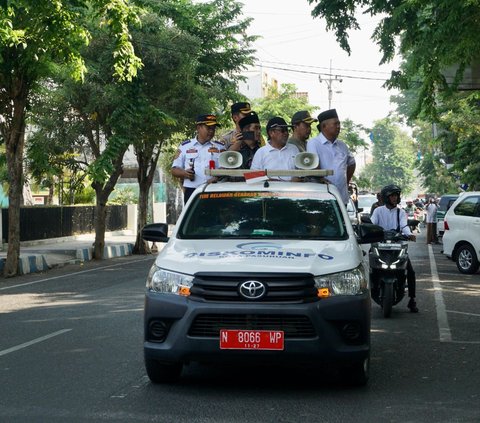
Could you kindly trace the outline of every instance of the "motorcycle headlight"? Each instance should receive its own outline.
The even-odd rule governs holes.
[[[150,270],[147,279],[146,286],[149,290],[161,293],[170,293],[178,295],[188,296],[190,293],[190,287],[192,286],[193,276],[165,270],[159,267],[154,264]]]
[[[318,276],[314,278],[317,289],[321,290],[324,289],[328,289],[330,295],[357,295],[362,293],[367,287],[367,280],[364,269],[362,266],[349,271],[342,272],[326,275]]]

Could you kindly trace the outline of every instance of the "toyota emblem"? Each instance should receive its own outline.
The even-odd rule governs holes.
[[[263,297],[266,293],[266,287],[264,283],[257,281],[253,280],[249,280],[242,283],[239,287],[239,291],[240,295],[247,299],[259,299]]]

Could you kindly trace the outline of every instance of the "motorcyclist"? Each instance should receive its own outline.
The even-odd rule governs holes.
[[[420,222],[417,207],[413,204],[413,200],[410,199],[406,201],[406,206],[404,209],[407,215],[407,221],[410,228],[412,232],[416,231],[420,234],[420,230],[418,226]]]
[[[381,195],[384,205],[376,208],[373,212],[371,219],[372,223],[381,226],[385,230],[395,230],[408,237],[409,240],[416,241],[416,237],[412,233],[407,223],[407,215],[399,206],[401,194],[401,188],[394,184],[383,187],[381,191]],[[408,295],[410,299],[407,306],[412,313],[417,313],[418,310],[415,298],[416,284],[416,277],[410,259],[407,260],[407,275]]]
[[[406,201],[406,205],[405,210],[410,217],[414,218],[417,210],[417,207],[414,205],[412,200],[410,199]]]

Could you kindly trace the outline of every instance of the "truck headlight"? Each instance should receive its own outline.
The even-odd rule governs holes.
[[[367,287],[367,280],[364,269],[361,265],[360,267],[348,271],[319,276],[314,278],[317,289],[322,290],[328,289],[330,295],[357,295],[362,293]]]
[[[192,286],[193,276],[165,270],[154,264],[150,270],[147,279],[146,286],[149,290],[162,293],[172,293],[172,294],[188,296],[190,293],[190,287]]]

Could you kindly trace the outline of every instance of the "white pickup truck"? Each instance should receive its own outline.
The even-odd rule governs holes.
[[[144,319],[144,352],[147,374],[153,383],[173,382],[180,376],[183,365],[191,361],[205,362],[262,363],[308,363],[319,366],[319,375],[328,363],[335,365],[350,382],[359,385],[367,383],[369,372],[371,304],[368,277],[359,243],[376,242],[383,238],[383,231],[375,225],[358,225],[355,231],[337,190],[333,185],[309,182],[287,182],[270,180],[252,184],[244,182],[222,182],[203,185],[196,190],[186,205],[171,235],[166,224],[150,224],[143,229],[143,238],[148,241],[166,242],[150,271],[147,282]]]

